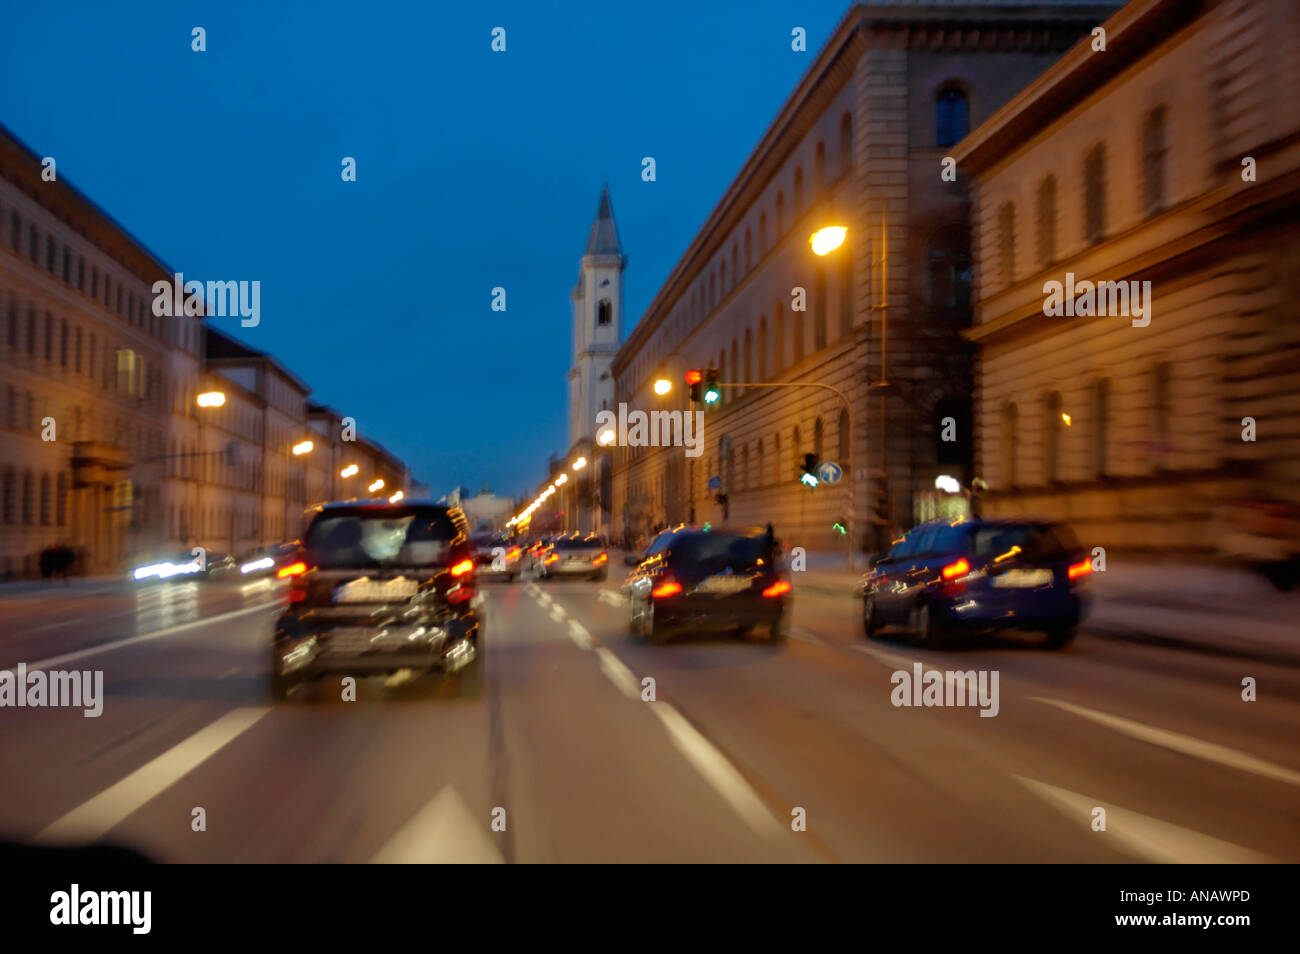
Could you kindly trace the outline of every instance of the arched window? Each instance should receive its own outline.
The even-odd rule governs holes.
[[[851,335],[853,330],[854,310],[854,271],[852,255],[844,249],[841,253],[840,268],[840,326],[839,333],[841,338]]]
[[[767,358],[768,352],[767,325],[765,316],[760,316],[758,340],[758,358],[757,362],[758,380],[762,382],[768,381],[768,365]]]
[[[1165,179],[1167,146],[1166,127],[1166,110],[1163,105],[1155,108],[1147,116],[1143,124],[1142,136],[1143,146],[1143,210],[1149,214],[1155,214],[1165,206]]]
[[[941,148],[953,145],[965,137],[969,130],[969,108],[966,94],[959,88],[953,85],[949,85],[942,88],[936,96],[936,146]]]
[[[849,414],[847,409],[841,408],[838,419],[837,428],[838,452],[838,462],[846,475],[851,473],[852,466],[851,455],[851,430]]]
[[[774,317],[773,354],[773,376],[778,377],[784,369],[786,340],[785,335],[783,304],[779,301],[775,304]]]
[[[1002,449],[1004,484],[1007,489],[1017,487],[1019,482],[1018,465],[1019,451],[1018,406],[1012,401],[1004,407],[1002,417]]]
[[[1043,482],[1049,484],[1057,482],[1060,478],[1060,438],[1062,427],[1062,401],[1059,391],[1051,391],[1046,394],[1043,401],[1044,424],[1043,443]]]
[[[796,167],[794,175],[793,186],[793,217],[797,220],[803,212],[803,173],[801,167]]]
[[[1093,399],[1093,471],[1097,478],[1107,477],[1108,469],[1110,378],[1101,378],[1094,384]]]
[[[597,326],[605,326],[611,324],[612,320],[612,302],[608,299],[601,299],[597,306]]]
[[[720,265],[720,279],[719,283],[721,296],[725,298],[728,292],[727,275],[727,265],[724,257]]]
[[[814,352],[822,350],[828,344],[828,316],[826,304],[827,292],[827,283],[824,267],[819,265],[814,276],[813,307],[814,322]]]
[[[741,275],[739,265],[739,252],[737,243],[733,242],[731,257],[732,267],[732,288],[739,283]]]
[[[1015,211],[1013,203],[1007,202],[1000,207],[998,220],[999,262],[999,272],[1001,283],[1005,288],[1013,283],[1015,271]]]
[[[1048,267],[1056,261],[1056,205],[1057,183],[1055,175],[1049,174],[1040,182],[1037,192],[1036,224],[1037,228],[1037,252],[1039,266]]]
[[[783,192],[778,190],[775,207],[775,240],[778,242],[784,233],[784,209],[785,201]]]
[[[1099,242],[1104,237],[1106,229],[1106,163],[1105,148],[1103,144],[1098,144],[1085,156],[1084,169],[1084,207],[1085,239],[1090,243]]]
[[[826,152],[824,142],[819,141],[816,145],[814,163],[814,201],[818,201],[824,196],[825,182],[825,157]]]
[[[840,174],[846,173],[851,169],[853,161],[853,154],[852,120],[850,112],[846,110],[841,116],[839,135],[839,168]]]
[[[760,212],[758,238],[758,250],[760,258],[767,252],[767,216],[765,211]]]

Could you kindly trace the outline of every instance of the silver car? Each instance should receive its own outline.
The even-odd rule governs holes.
[[[543,579],[555,577],[583,576],[593,580],[605,580],[608,572],[608,547],[604,538],[596,535],[574,534],[557,538],[541,553],[537,568],[538,576]]]

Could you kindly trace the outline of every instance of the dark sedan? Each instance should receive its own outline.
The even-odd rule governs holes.
[[[627,558],[636,568],[624,587],[629,596],[631,632],[658,643],[678,632],[704,630],[760,631],[773,643],[785,639],[791,586],[777,565],[779,549],[770,531],[716,529],[685,527],[660,534],[642,557]]]
[[[1030,521],[937,521],[917,526],[893,546],[864,578],[862,591],[864,630],[869,639],[891,625],[905,627],[917,644],[936,644],[952,636],[1012,628],[1046,632],[1050,646],[1058,648],[1070,642],[1088,604],[1084,585],[1093,569],[1090,561],[1070,530],[1062,524]]]

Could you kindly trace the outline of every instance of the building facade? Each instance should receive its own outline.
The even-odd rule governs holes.
[[[974,241],[978,305],[971,337],[979,346],[977,402],[978,468],[990,487],[981,504],[989,515],[1030,514],[1068,520],[1090,545],[1185,552],[1213,550],[1217,514],[1242,501],[1300,501],[1300,112],[1280,106],[1300,94],[1300,5],[1288,0],[1207,0],[1203,3],[1133,0],[1105,23],[1106,51],[1081,44],[978,128],[955,151],[962,176],[975,179]],[[1052,282],[1060,284],[1071,316],[1057,316]],[[1085,283],[1116,283],[1091,295]]]
[[[699,457],[688,457],[681,447],[617,447],[612,480],[612,533],[634,537],[683,520],[773,525],[786,542],[819,550],[878,549],[897,528],[910,526],[922,496],[942,473],[968,483],[972,474],[971,404],[973,348],[960,335],[970,324],[968,191],[963,181],[945,181],[943,159],[974,122],[986,118],[1116,8],[1114,4],[854,4],[835,29],[612,362],[616,401],[643,410],[687,410],[682,383],[685,369],[715,367],[723,384],[721,403],[707,414]],[[804,454],[840,464],[841,481],[810,489],[799,481]],[[845,244],[823,258],[811,253],[809,235],[830,224],[847,228]],[[661,398],[651,387],[659,376],[674,381],[674,390]],[[853,527],[851,541],[836,525]]]

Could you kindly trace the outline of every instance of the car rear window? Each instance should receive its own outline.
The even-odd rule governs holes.
[[[313,565],[324,568],[356,568],[375,565],[414,566],[440,565],[445,563],[457,531],[447,512],[439,510],[392,509],[320,514],[313,521],[304,539],[305,556]]]
[[[583,549],[600,549],[604,548],[604,544],[603,540],[597,537],[588,537],[586,538],[565,538],[557,541],[555,547],[562,550]]]
[[[975,555],[982,557],[996,557],[1009,552],[1014,546],[1019,548],[1019,555],[1030,558],[1056,556],[1078,548],[1078,543],[1068,528],[1058,525],[995,525],[976,528],[972,535],[972,548]]]
[[[753,566],[760,558],[767,559],[770,555],[769,542],[766,537],[719,533],[703,533],[682,536],[673,541],[671,548],[671,563],[683,566],[728,565]]]

